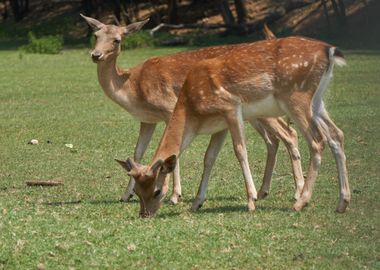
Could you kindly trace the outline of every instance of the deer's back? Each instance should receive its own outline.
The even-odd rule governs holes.
[[[226,53],[221,57],[201,61],[192,68],[187,79],[185,93],[195,109],[200,113],[205,112],[217,112],[240,103],[254,104],[271,96],[277,98],[283,95],[289,95],[294,91],[310,91],[312,95],[319,83],[323,73],[328,66],[328,49],[332,46],[319,41],[297,37],[290,37],[281,39],[271,40],[241,45]]]

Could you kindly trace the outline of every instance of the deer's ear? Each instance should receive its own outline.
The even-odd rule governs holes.
[[[264,35],[266,40],[271,40],[276,39],[276,36],[274,34],[269,28],[266,23],[264,23],[263,30]]]
[[[137,167],[135,163],[132,159],[128,158],[126,161],[122,161],[117,159],[114,160],[116,161],[125,169],[129,172],[134,168],[136,168]]]
[[[150,170],[152,174],[155,174],[156,173],[158,169],[160,169],[164,162],[163,160],[159,160],[157,161],[151,166]]]
[[[175,168],[177,161],[177,156],[175,155],[173,155],[169,157],[163,162],[162,168],[162,172],[167,174],[173,172]]]
[[[135,32],[140,30],[149,20],[149,17],[148,19],[141,21],[130,24],[122,28],[123,35],[128,35]]]
[[[86,20],[86,21],[91,27],[94,31],[98,31],[100,29],[105,26],[104,24],[97,20],[93,18],[85,16],[82,14],[80,14],[81,17]]]

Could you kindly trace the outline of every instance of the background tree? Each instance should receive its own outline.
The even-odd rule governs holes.
[[[21,21],[27,14],[29,10],[29,0],[11,0],[10,3],[12,11],[14,15],[15,21]]]
[[[234,0],[235,8],[236,6],[237,20],[238,24],[245,24],[247,21],[247,15],[246,0]]]
[[[235,19],[230,8],[227,0],[219,0],[218,2],[218,6],[222,17],[225,24],[229,26],[233,26],[235,23]]]
[[[346,23],[346,16],[345,5],[343,1],[344,0],[331,0],[334,12],[338,20],[338,21],[341,25],[345,25]]]
[[[177,0],[168,0],[168,13],[167,11],[168,17],[168,23],[173,24],[177,24],[178,22],[178,5]]]

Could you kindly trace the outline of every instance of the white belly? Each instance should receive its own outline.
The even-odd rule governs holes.
[[[213,134],[218,132],[228,127],[226,122],[224,118],[222,117],[210,117],[204,120],[203,120],[198,131],[199,134]]]
[[[242,111],[244,120],[249,120],[254,119],[260,117],[277,117],[282,116],[285,114],[283,110],[282,111],[278,103],[273,96],[274,95],[270,95],[267,97],[257,102],[249,103],[243,103],[242,107]]]

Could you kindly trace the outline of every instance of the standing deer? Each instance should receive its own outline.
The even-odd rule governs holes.
[[[124,27],[104,24],[95,19],[87,17],[80,14],[94,30],[96,39],[95,49],[91,53],[92,60],[97,64],[98,78],[100,84],[107,96],[131,113],[140,123],[140,132],[134,155],[134,160],[139,163],[152,137],[157,123],[163,121],[168,122],[175,106],[179,92],[192,65],[201,60],[215,57],[227,52],[247,45],[235,45],[211,47],[189,52],[185,52],[159,58],[152,58],[139,65],[126,70],[119,69],[116,65],[116,60],[121,51],[120,44],[122,39],[129,34],[140,29],[148,21],[137,22]],[[279,141],[278,137],[284,142],[291,158],[292,167],[296,189],[294,197],[299,199],[304,182],[298,148],[297,133],[280,118],[264,118],[262,119],[254,119],[250,122],[263,138],[266,144],[268,153],[262,188],[259,193],[259,198],[265,197],[269,192]],[[181,196],[181,188],[178,164],[174,171],[174,185],[171,200],[175,204]],[[133,195],[134,179],[131,177],[127,190],[121,199],[126,201]],[[222,145],[227,132],[223,131],[218,135],[220,146]],[[207,159],[204,163],[209,163],[212,159]],[[208,179],[208,174],[203,177]]]
[[[244,121],[254,121],[259,117],[278,117],[286,114],[297,124],[308,142],[310,154],[310,162],[306,180],[300,198],[294,203],[294,210],[299,211],[310,201],[313,188],[321,162],[321,155],[326,141],[336,159],[340,189],[340,198],[337,211],[344,212],[350,201],[350,193],[343,146],[343,133],[330,118],[324,106],[323,97],[332,76],[334,64],[341,65],[346,64],[343,55],[337,48],[319,41],[297,37],[290,37],[241,45],[219,57],[201,61],[193,66],[187,77],[170,120],[167,125],[159,145],[149,166],[141,165],[130,159],[119,162],[136,181],[136,192],[140,199],[140,216],[145,217],[154,215],[167,191],[167,174],[175,169],[177,159],[198,134],[212,134],[210,143],[205,155],[206,164],[203,175],[208,175],[219,151],[227,129],[230,131],[236,156],[242,169],[246,187],[249,211],[255,210],[255,201],[258,197],[252,178],[247,155],[244,131]],[[203,177],[192,209],[197,210],[205,200],[208,177]]]

